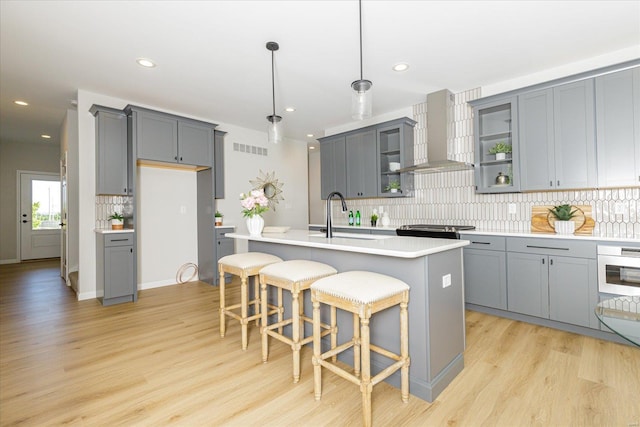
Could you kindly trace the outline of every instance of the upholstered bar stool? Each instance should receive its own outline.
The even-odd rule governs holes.
[[[363,422],[365,426],[371,426],[371,395],[373,386],[380,382],[401,368],[401,397],[403,402],[407,402],[409,395],[408,375],[410,362],[408,351],[408,318],[409,286],[401,280],[377,273],[362,271],[351,271],[342,273],[316,281],[311,287],[314,332],[313,337],[314,393],[316,401],[321,399],[321,368],[324,367],[359,386],[362,393]],[[371,315],[396,305],[400,305],[400,355],[370,343],[369,323]],[[327,304],[333,310],[337,308],[353,314],[353,339],[337,346],[335,337],[331,337],[331,350],[321,353],[321,335],[320,304]],[[396,361],[371,379],[370,354],[371,350]],[[333,363],[336,355],[353,347],[354,365],[353,374]],[[335,321],[336,317],[332,311],[330,329],[332,334],[336,333]]]
[[[276,256],[259,252],[249,252],[224,256],[218,261],[220,301],[220,335],[224,338],[226,331],[226,316],[236,319],[240,322],[242,331],[242,349],[246,351],[247,345],[247,326],[250,321],[255,319],[258,324],[260,317],[260,298],[258,280],[254,278],[254,299],[249,301],[248,288],[248,279],[252,276],[257,276],[260,270],[266,266],[275,263],[282,262],[282,259]],[[239,304],[227,306],[225,298],[225,273],[229,273],[240,277],[241,283],[241,300]],[[249,316],[248,311],[250,305],[253,305],[254,309],[253,315]]]
[[[302,260],[291,260],[269,265],[260,270],[260,275],[262,314],[261,330],[262,338],[262,360],[266,363],[268,359],[268,337],[270,336],[290,345],[293,352],[293,382],[298,383],[300,376],[300,352],[301,346],[312,341],[314,336],[304,337],[304,322],[312,323],[312,319],[304,315],[304,292],[317,280],[337,273],[336,269],[328,265],[314,261]],[[276,286],[278,293],[278,315],[277,322],[268,324],[267,297],[268,286]],[[289,291],[292,298],[291,315],[290,319],[283,319],[282,294],[283,289]],[[291,338],[283,334],[283,328],[287,325],[291,325]],[[325,330],[322,335],[330,334],[329,330]],[[327,329],[328,325],[323,326]]]

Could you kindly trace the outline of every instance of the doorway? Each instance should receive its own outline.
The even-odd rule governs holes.
[[[21,261],[46,258],[61,257],[61,188],[59,174],[18,171],[19,179],[19,211],[18,215],[19,221],[19,252]]]

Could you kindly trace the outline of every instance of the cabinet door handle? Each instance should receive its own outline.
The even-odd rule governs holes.
[[[131,247],[130,252],[131,253],[133,253],[133,249]]]
[[[545,259],[543,258],[541,259],[543,266],[545,263]]]
[[[558,179],[557,184],[558,188],[560,186],[560,182]]]
[[[554,182],[550,181],[550,187],[553,187],[553,183]]]
[[[553,259],[550,259],[549,263],[551,264],[549,265],[553,265]]]
[[[492,243],[486,242],[473,241],[470,243],[474,244],[478,244],[489,245]]]
[[[569,250],[569,248],[554,247],[550,247],[531,245],[526,245],[527,248],[543,249],[560,250]]]
[[[126,241],[129,239],[113,239],[110,241],[115,242],[122,241]]]

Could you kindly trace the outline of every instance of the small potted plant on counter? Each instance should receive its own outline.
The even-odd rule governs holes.
[[[223,214],[217,210],[216,209],[215,216],[215,226],[222,226],[223,222]]]
[[[575,223],[571,219],[575,216],[578,211],[576,208],[572,210],[572,206],[568,204],[564,204],[562,205],[558,205],[548,211],[555,217],[555,222],[552,224],[557,234],[573,234],[575,230]]]
[[[506,154],[512,152],[512,146],[502,141],[498,142],[491,148],[490,147],[489,154],[495,154],[496,158],[496,160],[503,160],[506,158]]]
[[[376,212],[375,209],[370,218],[371,224],[372,227],[376,227],[378,218],[377,211]]]
[[[111,223],[111,229],[114,230],[122,230],[123,228],[123,223],[124,217],[120,214],[116,212],[109,216],[109,219]]]
[[[399,182],[394,180],[395,181],[390,181],[388,185],[387,185],[385,189],[386,191],[390,191],[392,193],[397,193],[400,189],[400,184]]]

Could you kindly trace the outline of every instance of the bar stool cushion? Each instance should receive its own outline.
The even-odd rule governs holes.
[[[259,270],[261,275],[290,281],[294,283],[310,281],[314,278],[338,273],[336,269],[326,264],[307,260],[290,260],[279,263],[271,264]]]
[[[398,279],[385,275],[372,272],[362,271],[350,271],[320,279],[311,285],[310,289],[352,302],[362,304],[370,304],[410,289],[409,285]]]
[[[225,256],[219,259],[218,263],[241,269],[246,269],[279,262],[283,260],[276,256],[269,254],[258,252],[248,252],[244,253],[234,254]]]

